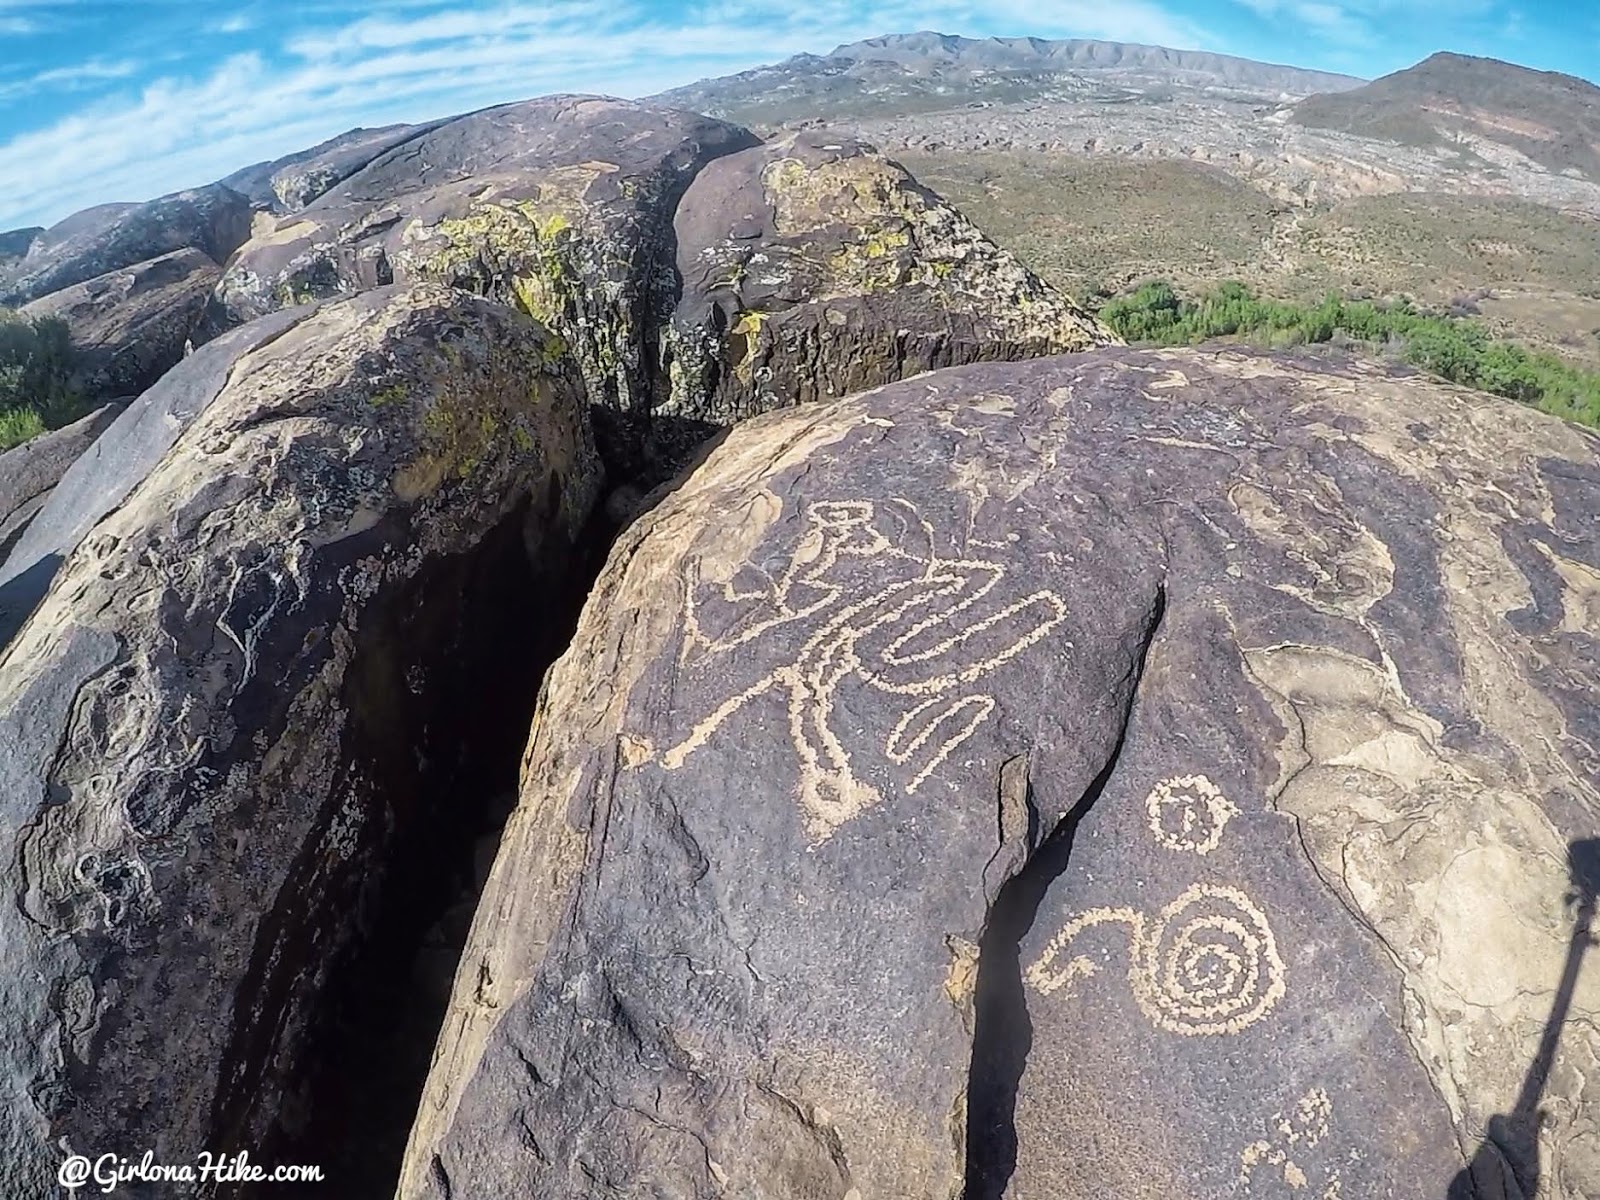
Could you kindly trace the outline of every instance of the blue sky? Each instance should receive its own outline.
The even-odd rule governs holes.
[[[477,0],[211,0],[0,0],[0,229],[51,222],[92,203],[146,198],[213,180],[238,167],[298,149],[354,126],[417,120],[554,91],[590,91],[633,96],[870,36],[926,29],[977,36],[1090,37],[1203,49],[1372,77],[1406,66],[1439,49],[1489,55],[1600,80],[1600,5],[1593,0],[783,0]]]

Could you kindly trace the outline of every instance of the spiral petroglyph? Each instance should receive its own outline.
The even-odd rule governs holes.
[[[1159,843],[1169,849],[1205,855],[1219,848],[1228,821],[1240,811],[1206,775],[1196,774],[1169,778],[1157,784],[1146,798],[1149,828]]]
[[[1083,952],[1063,959],[1070,948],[1090,930],[1104,926],[1124,926],[1129,934],[1128,979],[1136,1003],[1153,1024],[1172,1033],[1204,1036],[1236,1034],[1266,1016],[1286,993],[1285,967],[1266,917],[1245,893],[1234,887],[1194,884],[1152,918],[1131,907],[1105,907],[1088,910],[1066,923],[1024,975],[1028,984],[1047,995],[1071,989],[1073,984],[1098,972],[1099,966]]]

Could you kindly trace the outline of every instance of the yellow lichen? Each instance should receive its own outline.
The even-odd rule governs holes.
[[[742,382],[748,384],[753,381],[754,365],[759,345],[761,331],[767,315],[757,310],[745,310],[729,330],[728,346],[734,361],[734,374]]]

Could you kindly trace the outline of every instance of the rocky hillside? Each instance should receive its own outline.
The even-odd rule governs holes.
[[[1600,1194],[1600,975],[1585,964],[1600,894],[1600,437],[1524,407],[1345,358],[1129,349],[900,165],[861,141],[809,129],[769,138],[698,112],[589,96],[552,96],[343,141],[150,205],[101,209],[22,239],[8,286],[98,339],[100,367],[159,374],[133,398],[0,456],[0,1196],[55,1197],[69,1153],[178,1165],[204,1152],[320,1169],[319,1193],[357,1200],[716,1200],[1079,1200],[1269,1196],[1578,1200]],[[123,1181],[136,1200],[269,1200],[294,1186]]]
[[[1493,163],[1524,159],[1543,168],[1600,183],[1600,87],[1568,75],[1533,70],[1493,59],[1439,52],[1415,66],[1348,91],[1310,97],[1292,108],[1295,124],[1419,146],[1446,148]]]
[[[929,32],[875,38],[841,46],[824,56],[803,54],[776,64],[662,93],[653,99],[757,125],[774,124],[787,120],[948,108],[964,102],[1008,102],[1038,97],[1120,99],[1155,86],[1199,89],[1246,99],[1275,101],[1358,86],[1362,80],[1207,53],[1101,41],[1024,38],[973,39]]]

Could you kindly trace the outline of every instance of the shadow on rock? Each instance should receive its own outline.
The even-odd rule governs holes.
[[[47,554],[23,571],[0,583],[0,649],[4,648],[17,634],[46,594],[63,560],[60,554]]]
[[[1562,1030],[1566,1022],[1585,951],[1597,941],[1592,929],[1600,888],[1600,837],[1575,841],[1569,845],[1568,862],[1571,890],[1565,899],[1577,909],[1564,969],[1538,1051],[1528,1071],[1512,1112],[1491,1117],[1483,1142],[1469,1164],[1450,1183],[1444,1200],[1526,1200],[1537,1194],[1540,1181],[1538,1134],[1544,1111],[1538,1105],[1552,1069]]]

